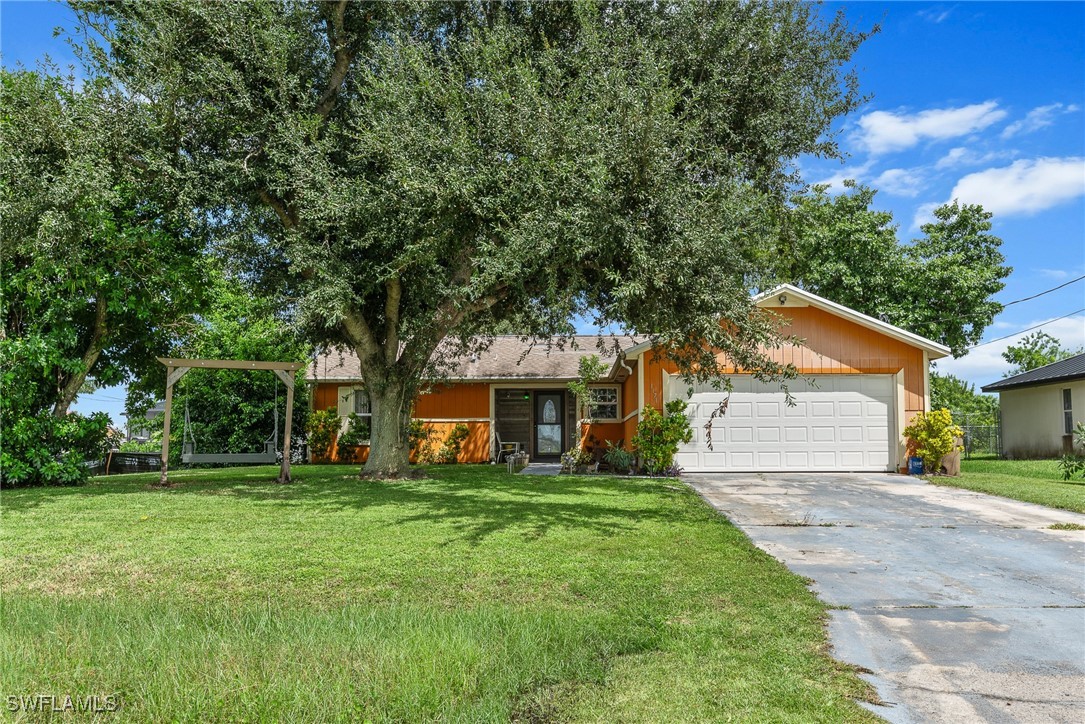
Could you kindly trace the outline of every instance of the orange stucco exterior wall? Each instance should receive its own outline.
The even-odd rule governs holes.
[[[469,434],[462,446],[458,460],[462,463],[490,461],[489,388],[488,383],[461,383],[436,386],[416,397],[414,416],[426,421],[428,426],[435,430],[431,444],[439,448],[456,423],[461,422],[469,427]],[[330,382],[318,384],[312,393],[312,409],[338,408],[338,387],[347,386],[351,383]],[[333,447],[332,462],[364,462],[368,456],[368,446],[362,446],[358,452],[358,457],[348,460],[340,456],[337,447]]]
[[[764,350],[777,362],[795,364],[800,374],[813,375],[848,374],[895,374],[903,370],[906,420],[910,421],[914,413],[925,410],[925,374],[922,351],[905,343],[813,307],[800,307],[775,311],[790,322],[781,328],[782,334],[795,336],[805,341],[803,346],[788,345],[776,350]],[[651,350],[641,358],[646,365],[644,379],[644,396],[647,403],[662,410],[663,398],[663,372],[674,374],[677,368],[669,361],[657,359]]]

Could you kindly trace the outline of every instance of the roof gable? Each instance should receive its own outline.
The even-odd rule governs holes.
[[[950,355],[950,349],[946,346],[888,323],[861,313],[790,284],[783,284],[754,296],[753,300],[756,305],[763,308],[785,310],[790,307],[803,306],[811,306],[840,317],[889,337],[926,351],[931,360],[942,358]]]

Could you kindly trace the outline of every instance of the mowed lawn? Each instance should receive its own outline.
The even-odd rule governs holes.
[[[495,465],[431,468],[429,480],[360,482],[356,466],[296,467],[296,483],[275,485],[272,467],[171,473],[177,487],[163,491],[147,487],[157,476],[114,476],[81,488],[10,490],[1,493],[2,624],[0,631],[0,695],[119,696],[121,720],[250,721],[721,721],[862,721],[874,718],[852,700],[872,693],[852,671],[830,658],[823,626],[824,609],[796,575],[751,545],[741,533],[675,480],[511,476]]]
[[[938,484],[987,493],[1062,509],[1085,513],[1085,481],[1079,478],[1068,481],[1063,480],[1056,460],[1021,460],[975,459],[961,461],[961,474],[960,478],[932,477],[930,481]]]

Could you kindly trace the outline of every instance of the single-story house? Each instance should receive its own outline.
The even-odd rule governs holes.
[[[997,392],[999,396],[1001,419],[1001,438],[1002,454],[1011,458],[1035,458],[1060,456],[1072,449],[1072,435],[1074,426],[1085,418],[1085,352],[999,381],[982,387],[983,393]]]
[[[675,461],[688,471],[897,471],[905,465],[906,449],[901,432],[916,412],[929,410],[929,361],[948,355],[947,347],[792,286],[784,285],[755,297],[756,304],[782,315],[782,332],[805,342],[767,351],[777,362],[792,363],[813,382],[797,379],[789,385],[796,404],[788,406],[778,385],[761,383],[739,368],[730,378],[734,388],[725,414],[713,421],[710,450],[703,427],[726,394],[706,385],[694,387],[687,403],[695,437],[681,448]],[[494,459],[499,442],[519,442],[534,460],[554,460],[578,443],[575,404],[566,386],[577,377],[580,357],[595,352],[596,336],[576,338],[578,349],[549,350],[538,346],[528,352],[516,337],[498,337],[486,353],[459,361],[449,378],[435,383],[416,398],[414,415],[436,429],[440,440],[459,422],[471,430],[460,455],[460,462],[484,462]],[[622,358],[600,356],[611,365],[607,374],[592,386],[591,434],[599,441],[629,444],[645,405],[662,410],[666,402],[690,392],[674,365],[657,355],[650,344],[627,338]],[[351,411],[365,416],[370,411],[355,356],[334,351],[315,360],[309,371],[314,408],[335,407],[344,419]]]

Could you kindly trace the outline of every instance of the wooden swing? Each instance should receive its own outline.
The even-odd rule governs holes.
[[[305,365],[299,363],[254,361],[244,360],[217,360],[157,358],[167,369],[167,378],[164,417],[162,461],[160,484],[167,485],[170,424],[173,386],[190,370],[196,367],[215,369],[271,370],[287,387],[283,451],[279,482],[291,481],[290,462],[290,449],[294,388],[294,373]],[[186,402],[182,461],[186,463],[230,463],[259,464],[273,463],[277,460],[278,437],[277,387],[273,434],[265,441],[263,453],[210,453],[197,454],[195,450],[195,438],[191,433],[188,406]]]

